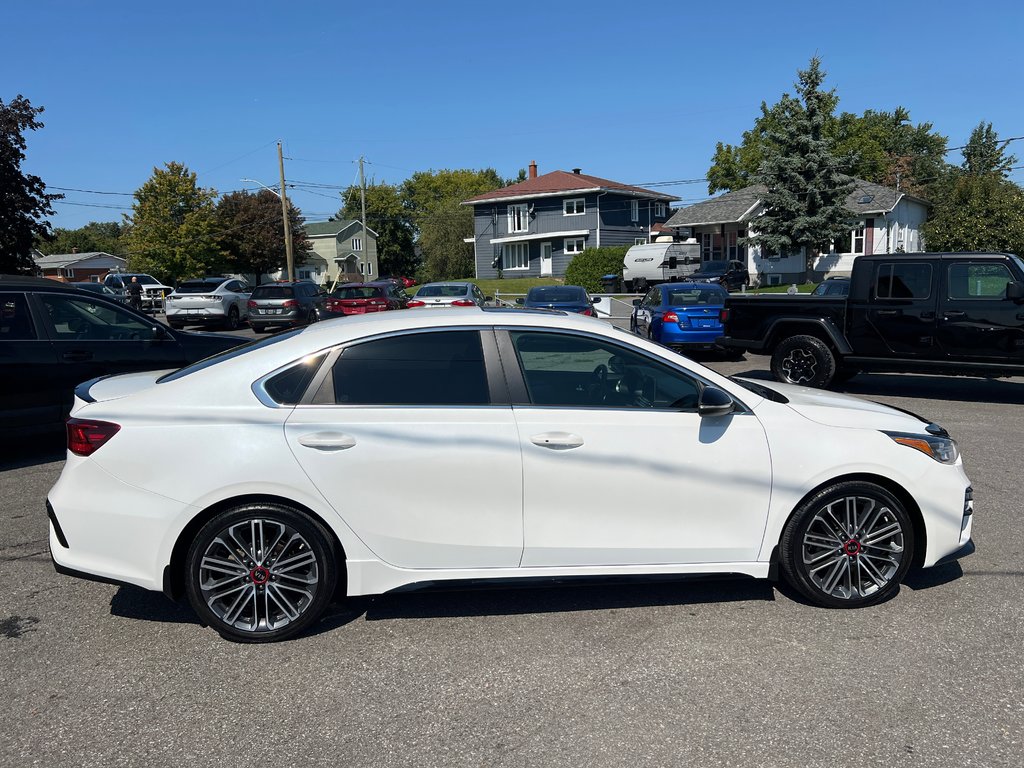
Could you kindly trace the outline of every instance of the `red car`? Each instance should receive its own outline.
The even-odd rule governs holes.
[[[409,298],[402,287],[388,281],[363,283],[350,283],[338,287],[325,298],[321,315],[324,319],[333,317],[403,309],[407,308]]]

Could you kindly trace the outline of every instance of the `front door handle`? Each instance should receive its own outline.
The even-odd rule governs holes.
[[[966,316],[966,312],[962,311],[945,311],[944,314],[944,319],[961,319]]]
[[[322,432],[305,435],[299,438],[298,441],[303,446],[326,452],[333,452],[347,449],[355,446],[356,442],[355,438],[347,434],[335,432]]]
[[[894,317],[900,314],[900,310],[877,310],[876,313],[879,317]]]
[[[584,443],[583,439],[577,435],[565,432],[548,432],[531,436],[530,440],[535,445],[556,450],[568,450],[582,446]]]
[[[93,353],[83,350],[73,350],[62,353],[61,358],[66,361],[71,362],[79,362],[91,360],[93,357]]]

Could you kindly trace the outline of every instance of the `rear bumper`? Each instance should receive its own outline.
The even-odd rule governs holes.
[[[707,329],[681,329],[669,330],[663,325],[660,342],[667,346],[685,348],[713,349],[717,347],[717,340],[720,336],[721,328]]]
[[[165,308],[165,315],[167,320],[188,324],[200,325],[201,324],[222,324],[225,322],[227,315],[223,307],[204,308],[197,311],[192,311],[171,307]]]

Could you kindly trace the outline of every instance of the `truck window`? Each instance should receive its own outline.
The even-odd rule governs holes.
[[[953,299],[981,299],[996,300],[1005,298],[1007,283],[1013,279],[1007,267],[1001,264],[954,264],[949,267],[948,278],[948,298]]]
[[[883,263],[878,266],[875,285],[875,299],[927,299],[930,295],[932,279],[932,268],[930,264],[920,263],[903,263],[897,264]]]

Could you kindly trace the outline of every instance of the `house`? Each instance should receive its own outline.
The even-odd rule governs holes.
[[[499,272],[508,277],[562,276],[573,257],[586,248],[628,245],[651,242],[653,228],[669,220],[669,203],[679,199],[673,196],[584,174],[578,167],[571,172],[558,170],[538,176],[536,162],[530,162],[528,177],[525,181],[479,195],[462,203],[473,207],[474,233],[465,241],[473,243],[476,278],[495,278]]]
[[[364,235],[361,222],[354,220],[331,220],[322,222],[307,222],[303,224],[307,239],[311,242],[311,249],[303,254],[296,254],[295,279],[310,279],[322,285],[329,285],[335,282],[358,282],[379,279],[377,251],[377,234],[369,227]],[[283,279],[287,274],[282,270],[270,276],[274,279]]]
[[[762,200],[767,190],[763,185],[752,185],[676,211],[665,226],[676,230],[678,238],[695,238],[701,245],[702,260],[740,260],[747,264],[751,275],[757,275],[761,284],[779,284],[802,281],[807,277],[818,280],[830,275],[850,275],[853,261],[858,255],[903,251],[910,252],[924,249],[921,227],[927,217],[928,205],[926,201],[884,186],[854,178],[854,186],[846,201],[846,208],[856,223],[848,235],[831,244],[829,252],[818,257],[812,275],[807,275],[805,255],[801,253],[778,255],[762,253],[761,247],[744,245],[743,238],[756,233],[756,220],[764,211]]]
[[[45,255],[34,252],[33,257],[37,267],[42,276],[62,282],[87,282],[97,280],[111,271],[124,271],[127,267],[126,259],[103,252],[92,252]]]

